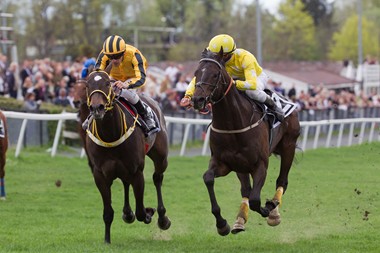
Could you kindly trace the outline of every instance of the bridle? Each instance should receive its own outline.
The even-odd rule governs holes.
[[[226,96],[230,89],[233,83],[233,80],[230,76],[230,80],[229,85],[222,97],[215,101],[212,98],[217,90],[220,84],[226,85],[227,83],[225,78],[222,74],[222,70],[223,68],[221,64],[217,61],[213,59],[209,58],[204,58],[199,61],[200,62],[212,62],[216,64],[219,68],[218,77],[216,83],[211,83],[205,82],[201,79],[200,81],[195,84],[196,89],[197,87],[201,89],[204,94],[206,92],[202,86],[203,85],[208,85],[212,87],[213,87],[213,89],[209,96],[206,97],[206,105],[209,101],[213,105],[218,103]]]
[[[106,112],[112,110],[113,108],[113,103],[115,96],[115,94],[112,89],[112,85],[109,86],[108,94],[106,94],[103,90],[97,89],[94,90],[89,94],[88,88],[86,86],[87,101],[87,105],[90,106],[91,98],[92,95],[96,93],[100,93],[105,97],[107,101],[105,104],[105,110]],[[97,71],[99,72],[103,72],[108,74],[107,72],[101,71]],[[91,75],[97,72],[93,72],[89,75]]]

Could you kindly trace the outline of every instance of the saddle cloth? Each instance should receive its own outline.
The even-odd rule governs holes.
[[[0,138],[4,138],[5,136],[5,127],[4,123],[2,119],[0,119]]]
[[[284,115],[285,118],[289,116],[297,107],[297,105],[281,97],[277,94],[274,91],[271,96],[271,97],[278,107],[282,108]],[[272,125],[272,128],[274,128],[281,124],[282,123],[278,121],[276,117],[274,117],[274,121]]]

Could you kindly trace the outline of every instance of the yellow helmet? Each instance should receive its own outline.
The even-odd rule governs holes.
[[[114,55],[119,54],[124,52],[126,48],[126,44],[124,40],[124,39],[117,35],[111,35],[105,40],[103,46],[103,50],[106,55]]]
[[[209,43],[208,49],[212,52],[217,53],[219,52],[221,48],[223,48],[223,52],[227,54],[232,52],[236,49],[236,45],[233,38],[230,36],[226,34],[221,34],[212,38]]]

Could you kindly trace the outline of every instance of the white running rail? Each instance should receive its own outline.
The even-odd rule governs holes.
[[[333,139],[334,126],[339,126],[335,147],[341,147],[344,138],[346,142],[349,147],[354,144],[353,141],[355,125],[360,125],[360,133],[355,137],[358,137],[358,144],[360,144],[366,139],[364,135],[368,135],[367,142],[380,141],[380,133],[377,133],[377,137],[375,137],[375,131],[380,131],[380,118],[357,118],[355,119],[344,119],[330,120],[314,121],[300,122],[302,129],[300,141],[302,142],[300,147],[304,150],[306,149],[309,138],[309,132],[312,127],[315,127],[312,145],[313,150],[314,149],[321,146],[319,142],[324,142],[324,147],[331,147]],[[15,155],[17,158],[21,151],[23,141],[28,120],[58,121],[52,148],[51,149],[51,157],[56,156],[59,140],[62,134],[63,121],[68,120],[77,120],[77,114],[64,112],[59,114],[43,114],[25,113],[9,111],[3,111],[3,112],[7,118],[19,119],[23,120],[18,138]],[[166,121],[168,128],[172,124],[185,124],[185,129],[181,145],[180,156],[184,156],[186,152],[186,147],[190,132],[191,125],[199,125],[208,126],[212,120],[206,119],[180,118],[165,116]],[[207,155],[209,142],[210,127],[208,128],[202,150],[201,155]],[[321,132],[321,127],[327,127],[328,131],[325,140],[323,140],[323,135]],[[348,126],[348,134],[345,134],[346,126]],[[80,156],[84,156],[83,149]]]

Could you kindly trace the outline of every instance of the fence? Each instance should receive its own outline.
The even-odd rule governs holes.
[[[300,138],[302,151],[310,148],[314,149],[320,147],[340,147],[344,145],[350,146],[356,144],[360,144],[366,141],[370,142],[375,141],[380,141],[380,134],[377,132],[377,139],[374,132],[379,130],[380,118],[358,118],[354,119],[343,119],[312,121],[302,121],[301,126],[303,130]],[[15,156],[19,157],[22,147],[28,120],[51,121],[58,121],[51,150],[51,156],[54,157],[57,152],[59,141],[63,132],[63,123],[67,120],[76,120],[78,116],[74,113],[48,114],[38,114],[4,111],[6,118],[21,119],[22,122],[16,147]],[[168,116],[164,116],[170,133],[178,125],[184,127],[183,134],[181,140],[180,156],[184,156],[186,153],[187,144],[190,136],[191,128],[198,127],[201,131],[204,138],[203,144],[200,155],[207,155],[209,151],[208,145],[209,143],[209,128],[207,128],[211,121],[210,119],[183,118]],[[309,139],[310,134],[314,136],[313,139]],[[84,156],[83,149],[80,156]]]

